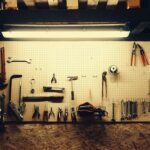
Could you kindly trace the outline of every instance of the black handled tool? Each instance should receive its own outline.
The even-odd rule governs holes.
[[[75,108],[72,107],[71,110],[71,117],[72,123],[76,123],[77,122],[76,111],[75,113]]]
[[[112,117],[111,121],[114,122],[115,122],[115,103],[112,103]]]
[[[40,111],[39,106],[34,105],[34,111],[32,117],[32,119],[40,119]]]
[[[64,122],[66,123],[68,120],[68,110],[69,109],[65,108],[64,115]]]
[[[52,108],[51,106],[49,114],[49,120],[51,116],[54,118],[55,118],[55,115]]]
[[[35,93],[35,88],[34,87],[35,83],[35,79],[31,79],[30,83],[31,85],[31,89],[30,93],[33,94]]]
[[[150,112],[150,100],[148,103],[148,112]]]
[[[43,113],[43,121],[44,121],[48,122],[49,117],[48,110],[47,106],[45,104],[45,109]]]
[[[73,80],[77,80],[78,78],[78,76],[70,76],[66,78],[69,78],[69,80],[71,83],[71,100],[74,100],[75,98],[73,87]]]
[[[141,103],[142,110],[142,114],[143,112],[145,115],[146,111],[145,105],[145,101],[144,99]]]
[[[58,108],[57,121],[57,122],[61,122],[62,116],[63,118],[63,112],[61,108]]]
[[[1,95],[0,96],[0,132],[4,132],[5,131],[5,127],[4,116],[4,111],[5,99],[5,95],[3,94]]]
[[[105,86],[105,97],[107,97],[107,77],[106,79],[107,72],[105,70],[102,74],[102,99],[103,101],[104,93],[104,84]]]

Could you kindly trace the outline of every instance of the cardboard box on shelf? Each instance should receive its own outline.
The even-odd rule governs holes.
[[[68,9],[78,9],[78,0],[66,0],[67,8]]]
[[[8,9],[17,10],[17,0],[6,0],[5,3],[5,9]]]
[[[141,4],[141,0],[127,0],[127,9],[136,8],[140,8]]]

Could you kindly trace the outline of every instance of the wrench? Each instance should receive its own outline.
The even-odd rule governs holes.
[[[12,59],[12,57],[8,57],[7,63],[19,62],[23,62],[26,63],[31,64],[32,59],[26,60],[22,60]]]

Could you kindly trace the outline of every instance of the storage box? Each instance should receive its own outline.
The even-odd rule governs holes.
[[[119,0],[107,0],[107,5],[110,6],[114,6],[118,4]]]
[[[141,2],[141,0],[127,0],[127,9],[136,8],[140,8]]]
[[[58,6],[58,0],[48,0],[49,7],[50,6]]]
[[[24,0],[25,5],[28,7],[34,7],[35,5],[35,0]]]
[[[5,3],[5,9],[11,9],[16,10],[17,8],[17,0],[6,0]]]
[[[79,5],[78,7],[79,3],[78,5],[78,0],[66,0],[67,8],[68,9],[78,9]]]
[[[87,3],[88,1],[88,6],[97,6],[99,1],[100,0],[88,0]]]

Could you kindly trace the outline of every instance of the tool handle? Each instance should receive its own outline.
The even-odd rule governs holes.
[[[148,60],[146,56],[147,55],[144,55],[145,59],[145,62],[148,66],[149,64]]]
[[[131,55],[131,61],[130,66],[132,66],[133,60],[133,55]]]
[[[74,100],[74,91],[71,91],[71,100]]]
[[[144,55],[141,55],[141,59],[144,66],[145,66],[145,62]]]
[[[134,62],[134,66],[136,66],[136,55],[133,56]]]

